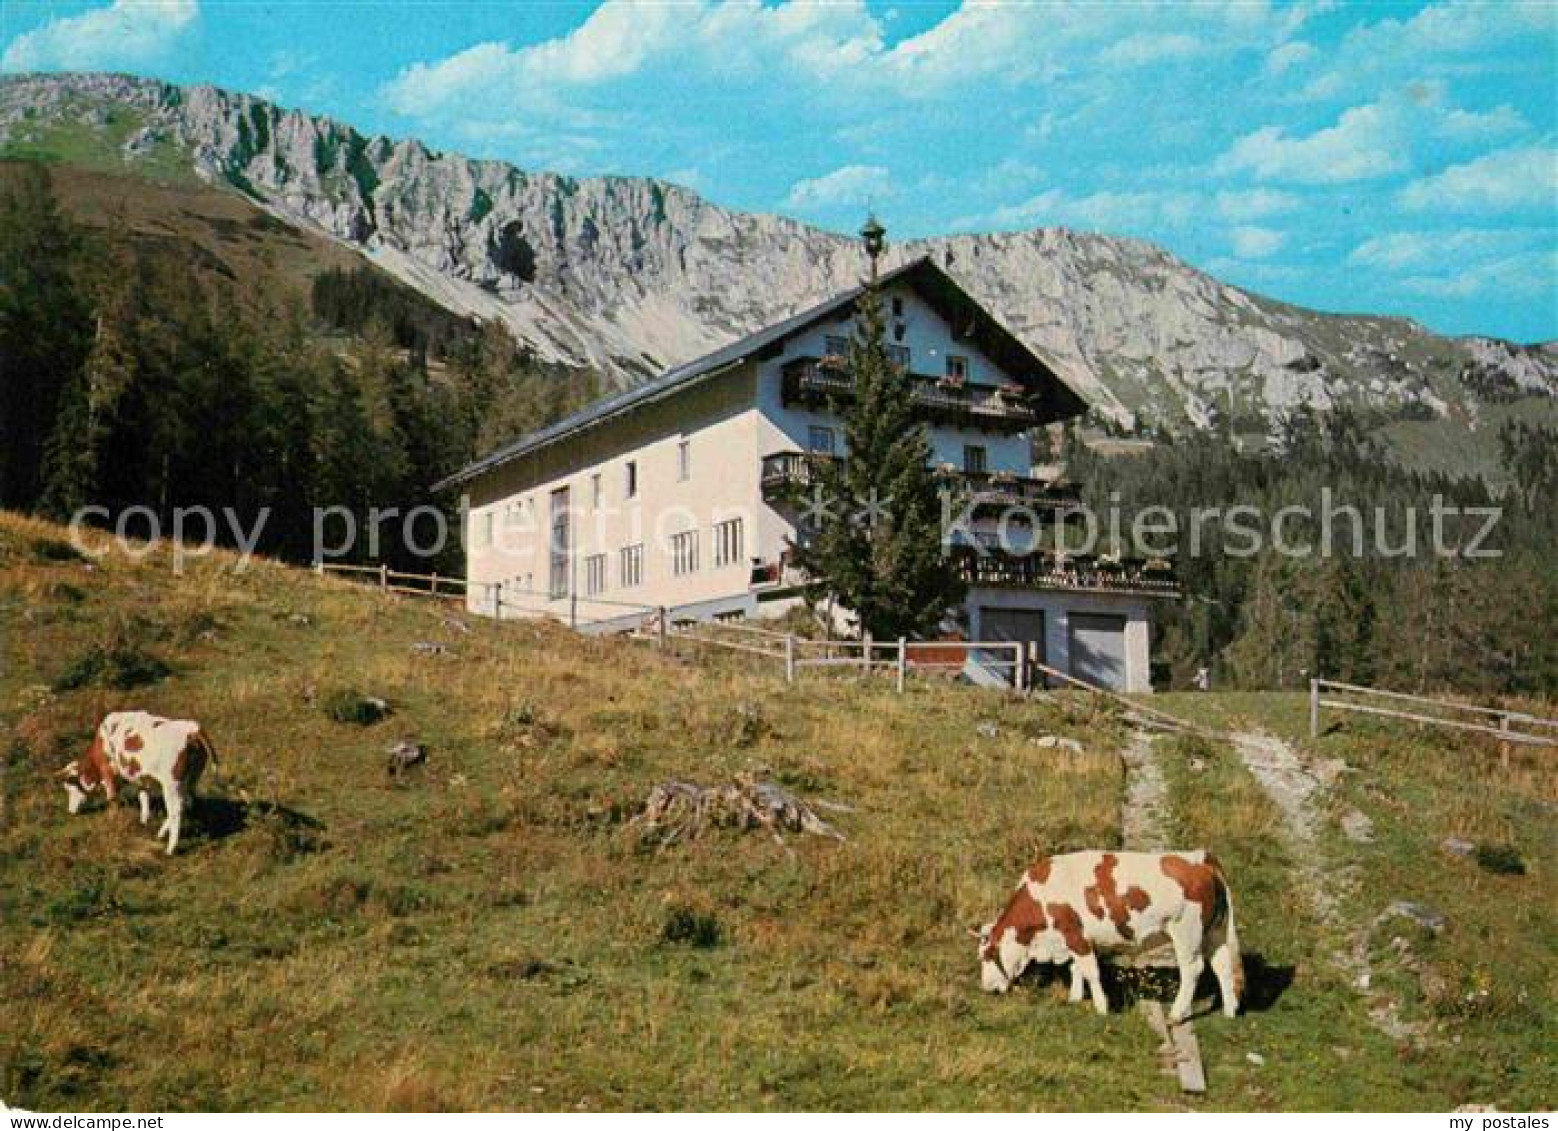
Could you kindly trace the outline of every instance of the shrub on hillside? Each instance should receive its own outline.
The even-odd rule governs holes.
[[[379,722],[389,714],[389,707],[385,701],[378,698],[365,696],[353,689],[337,689],[326,694],[321,702],[321,708],[327,717],[338,723],[366,726]]]
[[[159,682],[171,673],[171,668],[156,655],[132,643],[121,641],[112,641],[106,644],[94,645],[71,661],[50,685],[53,691],[69,691],[91,686],[123,691]]]
[[[1513,845],[1480,843],[1474,849],[1473,856],[1478,865],[1486,871],[1497,874],[1516,875],[1525,875],[1526,866],[1517,849]]]
[[[661,938],[663,943],[688,945],[702,949],[709,949],[719,945],[722,936],[718,921],[713,915],[700,912],[683,904],[671,908],[662,927]]]

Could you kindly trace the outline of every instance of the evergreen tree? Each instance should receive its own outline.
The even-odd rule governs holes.
[[[829,509],[813,536],[796,547],[798,565],[809,575],[811,600],[827,598],[856,616],[862,630],[878,640],[922,636],[935,630],[950,609],[962,600],[965,588],[941,544],[941,499],[930,462],[931,450],[924,428],[915,420],[911,378],[888,360],[881,296],[873,280],[858,300],[848,364],[853,383],[852,400],[835,407],[842,420],[847,459],[823,465],[818,497]]]
[[[62,395],[81,365],[90,335],[90,313],[72,272],[72,257],[80,242],[76,229],[59,211],[48,172],[40,166],[22,165],[6,169],[0,184],[0,506],[23,508],[35,506],[42,488],[44,451],[60,408]]]

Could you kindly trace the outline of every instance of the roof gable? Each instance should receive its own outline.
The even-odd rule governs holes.
[[[864,284],[833,295],[820,303],[699,358],[672,369],[649,382],[594,403],[541,430],[499,448],[434,485],[434,491],[456,485],[641,406],[654,403],[761,355],[794,335],[834,317],[842,308],[851,307],[866,289]],[[1053,419],[1062,419],[1085,412],[1088,404],[1050,366],[1002,324],[929,257],[921,257],[880,275],[878,287],[907,284],[946,321],[956,339],[970,341],[1008,375],[1041,398]]]

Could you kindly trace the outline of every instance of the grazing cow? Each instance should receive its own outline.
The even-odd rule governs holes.
[[[1096,1011],[1107,1014],[1108,1006],[1101,987],[1097,951],[1142,948],[1160,944],[1165,935],[1172,944],[1181,981],[1169,1018],[1176,1023],[1189,1016],[1198,979],[1208,960],[1220,986],[1224,1014],[1235,1016],[1243,986],[1243,970],[1227,882],[1213,855],[1200,850],[1162,853],[1084,851],[1042,859],[1026,871],[999,918],[978,931],[982,986],[988,992],[1005,992],[1030,962],[1072,962],[1070,1000],[1078,1003],[1089,986]]]
[[[195,805],[198,780],[208,761],[216,762],[215,751],[197,722],[167,719],[144,712],[112,712],[102,720],[84,757],[73,761],[56,773],[67,793],[69,813],[77,813],[91,792],[101,787],[111,802],[116,798],[120,779],[138,785],[141,824],[149,822],[150,810],[149,784],[156,783],[162,793],[167,816],[156,837],[168,836],[167,854],[172,856],[178,843],[183,811]]]

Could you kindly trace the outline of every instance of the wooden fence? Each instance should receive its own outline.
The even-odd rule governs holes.
[[[315,572],[321,574],[339,574],[360,582],[374,585],[387,592],[463,600],[467,586],[464,579],[435,573],[425,574],[392,570],[384,565],[362,565],[317,561],[313,564]]]
[[[911,673],[962,672],[971,662],[993,672],[1000,680],[1021,691],[1029,686],[1031,645],[1007,641],[913,641],[903,638],[893,641],[822,639],[804,637],[737,622],[674,622],[665,631],[670,637],[780,662],[787,682],[794,683],[805,668],[864,674],[891,673],[896,690],[902,694]]]
[[[1493,737],[1500,742],[1502,762],[1507,766],[1511,745],[1558,747],[1558,721],[1510,709],[1473,705],[1317,678],[1311,680],[1309,706],[1311,738],[1319,737],[1322,708],[1418,723]],[[1385,706],[1368,699],[1432,710],[1438,714]]]
[[[904,692],[909,674],[958,674],[973,666],[984,671],[995,681],[1021,691],[1029,690],[1039,673],[1078,682],[1038,662],[1037,645],[1033,642],[900,639],[893,641],[822,639],[808,638],[740,622],[678,617],[677,607],[645,605],[570,594],[562,598],[538,591],[495,585],[486,587],[485,612],[502,620],[506,614],[541,616],[562,620],[577,629],[620,632],[638,639],[650,639],[663,648],[671,638],[781,663],[786,680],[792,684],[805,669],[892,675],[897,692]],[[391,570],[387,566],[318,562],[313,567],[319,574],[338,574],[392,593],[465,600],[468,584],[462,578]],[[558,601],[566,602],[566,612],[557,609]]]

